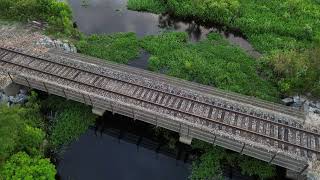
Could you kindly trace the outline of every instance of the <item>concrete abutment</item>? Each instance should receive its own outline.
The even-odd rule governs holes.
[[[100,108],[93,107],[92,109],[92,113],[99,116],[103,116],[105,112],[106,111]]]

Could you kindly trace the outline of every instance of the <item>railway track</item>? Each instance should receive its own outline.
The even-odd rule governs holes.
[[[12,49],[0,48],[0,67],[6,69],[10,72],[26,74],[65,85],[74,87],[101,96],[106,96],[130,104],[155,111],[161,114],[166,114],[193,123],[221,132],[247,139],[249,141],[262,144],[267,146],[294,154],[304,158],[313,159],[320,159],[320,136],[319,132],[306,129],[300,124],[294,121],[281,121],[277,117],[253,112],[244,112],[240,105],[223,104],[206,99],[200,99],[178,92],[173,92],[146,86],[139,84],[106,76],[102,74],[83,69],[51,59],[41,58],[25,54]]]
[[[76,59],[76,60],[95,64],[105,66],[126,72],[130,71],[130,73],[146,77],[155,79],[159,81],[168,81],[175,84],[175,85],[190,89],[211,95],[226,98],[229,100],[233,100],[239,102],[252,105],[271,110],[276,112],[283,113],[302,119],[306,118],[305,117],[304,112],[298,108],[286,106],[279,104],[267,101],[254,98],[249,96],[241,95],[231,92],[227,92],[208,86],[203,85],[199,86],[199,84],[184,80],[173,77],[164,76],[164,75],[128,66],[111,62],[112,61],[100,61],[102,60],[97,58],[86,56],[81,54],[73,53],[68,53],[60,50],[52,49],[48,52],[54,55],[60,55],[72,59]]]

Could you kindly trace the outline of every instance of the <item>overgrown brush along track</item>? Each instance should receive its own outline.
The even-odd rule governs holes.
[[[242,137],[250,140],[292,153],[297,154],[302,157],[313,159],[318,158],[320,153],[319,149],[320,133],[309,131],[294,122],[289,122],[275,121],[276,117],[265,114],[260,114],[252,112],[243,112],[240,107],[230,104],[221,104],[218,102],[210,102],[210,98],[206,99],[198,100],[194,97],[185,97],[183,91],[179,92],[167,92],[109,77],[82,69],[78,68],[55,61],[52,59],[46,59],[23,54],[12,50],[1,48],[0,55],[0,64],[3,69],[9,69],[13,72],[33,76],[62,84],[66,86],[72,86],[103,97],[110,97],[119,101],[162,113],[165,113],[188,122],[199,124],[208,128]],[[94,101],[90,103],[94,106]]]

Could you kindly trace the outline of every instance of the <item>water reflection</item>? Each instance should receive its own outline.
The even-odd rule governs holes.
[[[139,180],[144,179],[165,180],[186,180],[190,173],[190,154],[187,147],[178,143],[176,150],[171,150],[167,148],[164,142],[153,140],[154,137],[149,135],[151,129],[148,125],[138,121],[134,121],[122,116],[112,116],[110,113],[102,119],[98,119],[96,125],[88,130],[85,134],[80,137],[78,141],[72,143],[63,154],[58,165],[58,172],[61,179],[70,179],[85,180],[89,179],[100,180],[110,179],[121,180]]]
[[[132,11],[127,9],[127,0],[88,0],[88,6],[82,6],[80,0],[68,0],[72,8],[75,20],[80,30],[87,34],[94,34],[124,32],[135,32],[139,38],[148,35],[154,35],[164,31],[174,31],[187,32],[190,40],[194,42],[206,38],[211,31],[218,32],[227,38],[231,43],[239,46],[245,50],[251,55],[256,57],[261,55],[257,52],[256,52],[247,40],[240,34],[236,32],[225,31],[221,26],[213,24],[209,26],[198,25],[195,21],[175,18],[167,14],[156,15],[151,13]]]
[[[147,70],[148,68],[148,62],[150,55],[147,51],[143,50],[140,53],[139,57],[133,60],[129,61],[128,65],[134,67]]]

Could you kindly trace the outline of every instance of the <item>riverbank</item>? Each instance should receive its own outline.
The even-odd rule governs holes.
[[[319,57],[320,41],[320,27],[319,22],[315,19],[320,19],[319,7],[319,3],[312,1],[281,1],[275,0],[258,2],[250,0],[225,0],[217,2],[213,1],[206,1],[195,3],[190,0],[183,1],[177,0],[170,0],[166,1],[158,0],[129,0],[128,5],[129,9],[159,13],[167,12],[179,17],[189,19],[196,19],[207,24],[219,24],[227,29],[233,29],[239,31],[244,35],[257,51],[263,54],[264,57],[258,60],[261,66],[258,72],[267,80],[274,83],[283,96],[299,94],[308,94],[311,96],[319,98],[320,88],[319,79],[320,75],[319,62],[315,57]],[[155,9],[161,9],[161,11],[155,11]],[[316,53],[317,55],[311,55]]]

